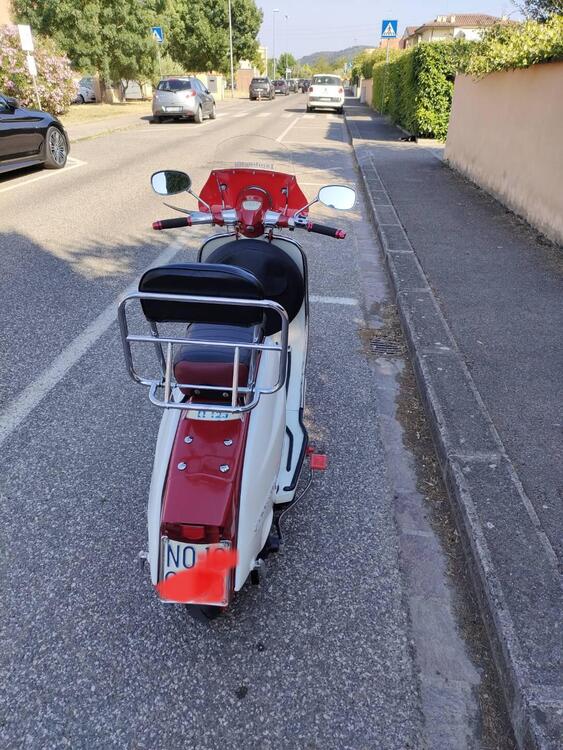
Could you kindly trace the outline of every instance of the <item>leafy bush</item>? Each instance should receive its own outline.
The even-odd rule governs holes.
[[[51,40],[36,37],[34,55],[38,69],[37,83],[42,109],[56,115],[65,112],[76,94],[77,87],[73,79],[73,72],[66,56],[62,55]],[[0,89],[6,96],[16,96],[24,107],[37,108],[32,79],[27,69],[25,53],[21,50],[19,36],[15,27],[2,26],[0,30]]]
[[[487,30],[480,41],[473,43],[458,61],[458,68],[460,72],[479,78],[496,71],[527,67],[534,64],[563,59],[563,15],[554,15],[544,23],[533,21],[527,21],[521,24],[502,24],[496,25]]]
[[[383,62],[375,63],[373,70],[373,107],[390,116],[392,120],[417,135],[442,139],[446,137],[448,127],[456,65],[460,56],[461,48],[459,43],[438,42],[421,44],[400,54],[390,61],[388,65]]]

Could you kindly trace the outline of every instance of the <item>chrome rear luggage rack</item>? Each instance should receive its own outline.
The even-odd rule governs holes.
[[[288,316],[284,307],[272,300],[254,300],[234,298],[140,292],[135,292],[126,296],[121,302],[118,309],[118,320],[128,373],[134,382],[149,387],[149,400],[160,408],[217,412],[228,414],[238,414],[250,411],[258,404],[260,396],[275,393],[285,385],[287,368],[288,338]],[[145,300],[194,304],[260,308],[265,311],[272,311],[279,315],[281,323],[279,342],[267,343],[256,341],[252,343],[240,343],[189,339],[176,336],[163,336],[159,333],[157,323],[147,319],[151,329],[151,335],[130,334],[127,316],[127,302]],[[230,386],[213,386],[202,384],[179,383],[174,379],[173,364],[173,350],[176,345],[219,347],[233,349],[233,378]],[[147,378],[139,374],[135,368],[131,343],[142,344],[151,344],[155,346],[161,372],[161,378]],[[274,385],[267,387],[257,385],[255,377],[257,353],[275,351],[279,356],[278,378]],[[229,393],[231,397],[230,406],[223,402],[204,403],[184,398],[181,389],[188,389],[195,392],[210,392]],[[238,386],[240,349],[252,351],[251,370],[247,386]],[[162,390],[163,398],[157,397]],[[239,396],[244,397],[239,404]],[[188,325],[193,321],[185,320]]]

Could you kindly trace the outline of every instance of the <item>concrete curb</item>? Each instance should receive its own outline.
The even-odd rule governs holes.
[[[446,483],[508,707],[518,746],[524,750],[557,750],[563,736],[563,709],[561,608],[563,601],[557,560],[471,376],[450,329],[377,170],[369,145],[353,136],[359,135],[353,116],[345,118],[366,195],[366,201],[382,247],[420,391],[430,423],[440,465]]]

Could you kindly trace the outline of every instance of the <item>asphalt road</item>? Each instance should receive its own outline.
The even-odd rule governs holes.
[[[338,748],[400,750],[422,746],[422,711],[410,634],[391,490],[377,418],[377,388],[359,334],[363,321],[357,227],[364,225],[361,243],[369,240],[359,209],[337,219],[326,208],[313,214],[349,229],[349,239],[341,243],[305,234],[312,301],[307,421],[313,442],[329,455],[329,470],[316,476],[312,490],[287,518],[283,551],[269,561],[260,587],[246,586],[227,614],[207,627],[190,619],[182,607],[160,605],[137,556],[146,548],[145,509],[159,415],[142,390],[126,377],[115,318],[116,299],[154,261],[193,259],[204,230],[152,233],[151,221],[174,215],[149,188],[149,175],[158,168],[186,169],[196,189],[203,184],[218,143],[237,134],[256,134],[273,138],[273,149],[291,148],[302,188],[313,197],[322,183],[357,183],[342,117],[326,114],[305,115],[304,98],[297,94],[268,103],[238,102],[214,122],[141,126],[74,144],[72,168],[55,173],[34,171],[0,179],[0,236],[2,320],[0,331],[0,445],[1,653],[0,746],[8,748]],[[187,207],[196,207],[188,196],[175,201]]]

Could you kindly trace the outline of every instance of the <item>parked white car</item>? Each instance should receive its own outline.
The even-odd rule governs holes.
[[[78,91],[73,103],[82,104],[88,102],[96,102],[96,97],[93,79],[89,78],[82,78],[78,84]]]
[[[318,74],[313,76],[308,92],[307,105],[307,112],[311,112],[315,109],[336,109],[339,114],[343,114],[344,100],[345,100],[343,83],[339,76],[330,74]]]

